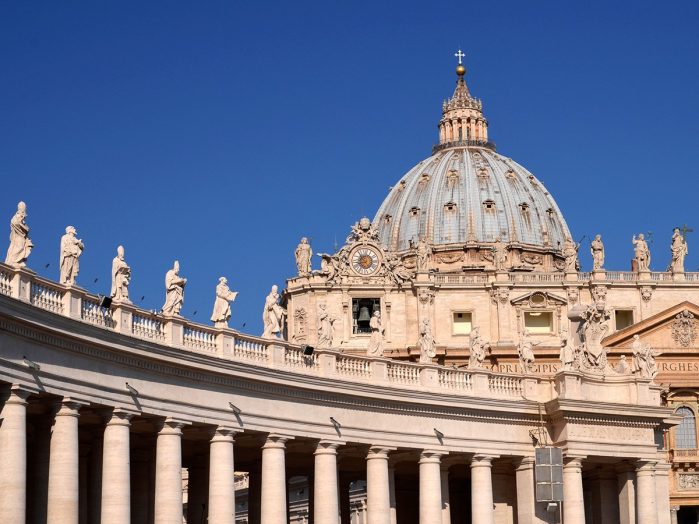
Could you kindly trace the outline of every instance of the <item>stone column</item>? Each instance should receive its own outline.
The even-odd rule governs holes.
[[[419,463],[419,506],[420,524],[442,524],[442,508],[441,477],[440,470],[442,453],[438,451],[424,450],[421,453]]]
[[[208,524],[235,524],[234,468],[234,436],[236,432],[233,428],[219,426],[215,431],[210,442],[209,489],[209,499]]]
[[[656,500],[656,491],[654,474],[655,462],[638,462],[636,469],[636,487],[637,491],[636,502],[636,506],[637,524],[658,524],[658,518]]]
[[[449,466],[442,465],[440,469],[441,483],[442,517],[441,524],[451,524],[451,512],[449,490]]]
[[[182,430],[184,422],[169,417],[160,423],[156,447],[156,468],[155,489],[154,524],[181,524],[183,499],[182,484],[182,456],[181,448]]]
[[[369,450],[367,457],[367,513],[368,521],[372,524],[390,524],[391,520],[390,513],[390,500],[388,466],[388,454],[390,450],[384,447],[372,446]]]
[[[563,511],[563,522],[566,524],[585,524],[585,517],[584,500],[582,478],[582,458],[576,457],[567,457],[564,459],[563,474],[563,488],[564,492]]]
[[[315,457],[313,491],[313,524],[337,524],[340,511],[339,504],[337,457],[337,448],[344,443],[333,441],[321,440],[316,447]]]
[[[65,397],[59,406],[55,416],[50,445],[49,480],[47,518],[48,523],[75,524],[79,523],[79,454],[78,425],[79,409],[84,404]]]
[[[600,510],[601,522],[620,522],[618,503],[617,482],[616,477],[612,471],[605,470],[600,472],[599,481],[599,488]]]
[[[287,504],[285,458],[285,445],[289,438],[279,435],[269,434],[262,450],[262,473],[261,496],[261,523],[268,524],[287,524]]]
[[[494,510],[492,480],[492,463],[493,457],[482,455],[475,455],[471,461],[471,504],[472,516],[471,520],[472,524],[494,524]]]
[[[672,506],[670,512],[670,520],[671,524],[678,524],[678,515],[677,515],[680,508],[679,506]]]
[[[19,386],[14,386],[5,394],[5,401],[0,414],[0,463],[2,470],[0,477],[0,514],[2,521],[8,524],[24,524],[27,507],[27,442],[26,413],[27,399],[31,392]]]
[[[534,457],[524,457],[515,463],[517,520],[518,524],[547,524],[547,519],[543,504],[537,505],[536,501],[534,471],[535,462]]]
[[[671,524],[671,512],[669,494],[669,476],[671,465],[668,463],[663,462],[656,465],[655,469],[656,491],[656,502],[658,514],[658,524]]]
[[[635,487],[634,483],[635,475],[633,469],[627,464],[623,464],[617,468],[617,489],[619,501],[618,503],[619,509],[620,524],[636,524],[635,499]]]
[[[111,412],[104,431],[102,459],[101,522],[113,524],[129,524],[131,515],[130,486],[130,420],[134,414],[118,408]]]

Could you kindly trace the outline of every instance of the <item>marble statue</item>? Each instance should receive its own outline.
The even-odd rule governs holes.
[[[320,348],[331,348],[333,344],[334,334],[334,324],[337,319],[328,313],[327,308],[325,304],[320,304],[318,310],[318,337],[317,346]]]
[[[432,359],[436,356],[436,342],[433,337],[429,319],[423,319],[420,329],[420,336],[419,340],[420,352],[420,363],[432,363]]]
[[[112,280],[110,295],[111,298],[116,301],[129,303],[129,292],[128,287],[130,283],[131,275],[131,269],[125,261],[124,254],[125,256],[124,247],[120,245],[117,249],[117,256],[113,259],[111,276]]]
[[[236,300],[238,292],[234,292],[230,290],[227,279],[224,277],[220,277],[219,282],[216,287],[216,296],[212,314],[211,320],[217,328],[228,328],[228,321],[231,316],[231,310],[230,303]]]
[[[421,237],[415,245],[415,250],[417,262],[417,267],[418,271],[428,271],[430,268],[430,257],[432,253],[432,249],[424,238]]]
[[[651,257],[649,248],[645,239],[644,234],[640,233],[637,239],[634,234],[632,238],[632,243],[634,246],[635,254],[635,258],[637,262],[637,270],[640,272],[645,272],[650,271],[650,265]]]
[[[502,241],[498,235],[494,244],[493,249],[493,261],[496,271],[501,271],[506,269],[507,258],[508,254],[507,247]]]
[[[582,326],[583,342],[583,351],[585,356],[587,368],[595,370],[604,370],[607,364],[606,357],[606,349],[602,346],[601,341],[606,335],[609,329],[607,322],[611,315],[611,311],[600,304],[589,304],[581,314],[581,318],[585,321]]]
[[[33,247],[33,244],[29,237],[29,227],[26,223],[26,204],[20,200],[17,206],[17,210],[10,223],[10,243],[6,256],[5,263],[16,267],[24,267]]]
[[[570,338],[566,329],[561,331],[560,339],[561,337],[561,346],[560,355],[561,369],[567,371],[575,369],[576,351],[572,343],[571,336]]]
[[[618,364],[615,366],[614,371],[619,374],[628,374],[631,372],[631,368],[629,366],[625,355],[621,355]]]
[[[593,262],[593,270],[601,270],[604,265],[605,254],[604,247],[600,234],[597,234],[591,243],[591,251]]]
[[[179,315],[183,305],[184,293],[184,288],[188,279],[179,276],[179,262],[175,261],[172,269],[167,272],[165,277],[166,297],[165,303],[162,308],[162,314],[170,316]]]
[[[368,343],[367,352],[367,356],[382,357],[384,352],[383,343],[383,335],[384,331],[382,328],[380,311],[376,310],[373,314],[370,320],[371,335]]]
[[[633,354],[632,367],[632,372],[639,375],[644,378],[654,378],[658,372],[655,357],[661,354],[660,353],[652,349],[649,344],[642,343],[638,334],[633,336],[632,350]]]
[[[470,334],[470,352],[468,368],[473,369],[477,369],[482,368],[487,353],[490,349],[490,344],[482,339],[479,332],[479,327],[474,327]]]
[[[669,269],[672,273],[684,273],[684,260],[688,252],[687,244],[679,229],[674,228],[671,243],[671,261]]]
[[[264,329],[261,337],[271,339],[280,338],[283,330],[287,311],[279,303],[280,296],[277,285],[273,285],[270,292],[266,297],[262,316]]]
[[[518,355],[521,369],[523,374],[530,374],[532,365],[536,359],[533,351],[533,347],[538,344],[532,342],[528,330],[524,330],[518,344]]]
[[[399,256],[394,254],[392,254],[387,257],[386,266],[387,273],[390,277],[398,286],[406,282],[412,280],[413,276],[410,270],[406,268],[403,262]]]
[[[310,245],[306,237],[303,237],[295,250],[295,256],[297,268],[300,276],[309,276],[311,273],[311,261],[313,253]]]
[[[65,231],[67,232],[62,236],[60,246],[60,283],[68,285],[74,285],[79,271],[79,259],[84,249],[84,245],[82,241],[76,237],[76,229],[72,226],[68,226]]]
[[[579,267],[578,256],[578,251],[579,245],[575,243],[572,239],[566,238],[564,242],[562,253],[565,260],[565,272],[573,272],[578,271]]]

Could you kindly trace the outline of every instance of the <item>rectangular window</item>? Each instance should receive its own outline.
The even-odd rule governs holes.
[[[453,335],[469,335],[472,329],[472,314],[469,312],[453,312],[453,329],[452,331]]]
[[[553,312],[524,312],[524,326],[527,331],[532,334],[547,334],[553,332]]]
[[[619,309],[615,311],[615,322],[617,331],[633,325],[634,321],[633,310],[625,310]]]
[[[375,311],[380,311],[380,299],[376,298],[352,298],[352,316],[353,334],[367,334],[371,333],[370,320]]]

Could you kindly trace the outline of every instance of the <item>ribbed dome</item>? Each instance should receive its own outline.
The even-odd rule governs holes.
[[[529,245],[549,251],[560,251],[566,238],[570,236],[567,225],[556,203],[543,185],[529,171],[510,159],[498,154],[486,147],[448,147],[437,152],[414,167],[393,187],[374,218],[382,244],[390,250],[400,251],[408,249],[411,242],[423,237],[433,245],[463,244],[467,242],[490,243],[500,237],[503,242]]]

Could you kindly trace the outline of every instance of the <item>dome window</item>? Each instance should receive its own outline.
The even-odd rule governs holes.
[[[385,225],[386,224],[390,224],[392,219],[392,215],[388,214],[387,214],[383,217]]]
[[[546,210],[547,216],[551,219],[555,218],[554,217],[554,212],[553,208],[549,208]]]
[[[509,180],[516,180],[516,175],[513,169],[510,168],[506,173],[506,178]]]
[[[397,187],[398,191],[402,191],[404,190],[406,186],[406,182],[405,180],[401,180],[398,185]]]
[[[447,177],[447,187],[452,188],[457,184],[459,177],[458,171],[456,169],[452,169],[448,172]]]
[[[496,208],[495,202],[494,201],[489,199],[490,200],[485,200],[483,203],[484,210],[488,212],[494,212]]]
[[[480,168],[477,175],[479,179],[483,180],[487,180],[489,177],[487,170],[484,168]]]
[[[452,201],[448,202],[444,205],[444,211],[448,213],[452,213],[456,211],[457,207],[456,203]]]
[[[529,205],[525,202],[519,204],[519,207],[522,213],[528,213],[529,209]]]
[[[418,216],[420,212],[420,208],[415,206],[409,210],[409,215],[412,217],[416,217]]]
[[[420,188],[424,187],[428,183],[430,179],[430,175],[427,173],[423,173],[420,178],[419,182],[419,186]]]

